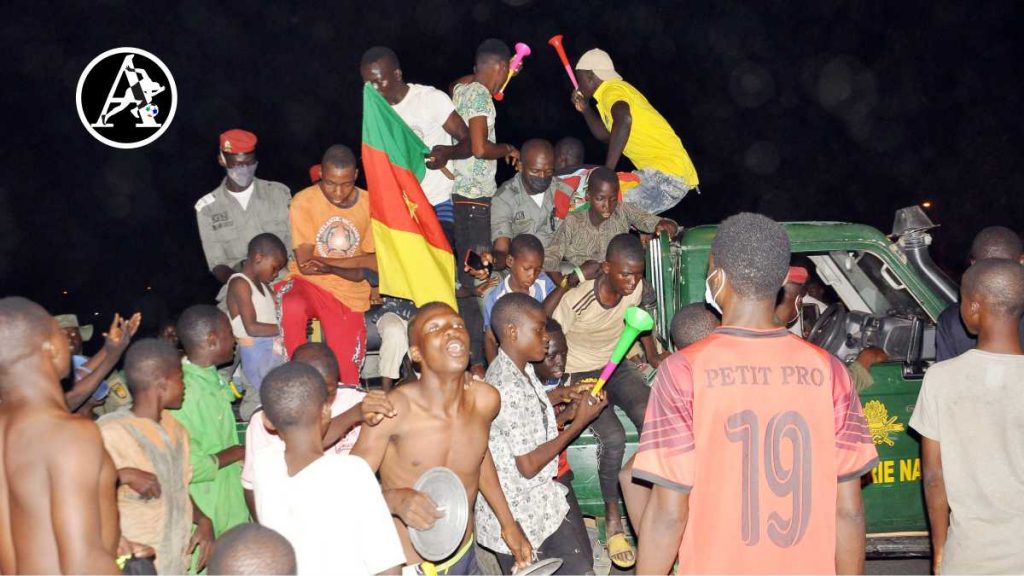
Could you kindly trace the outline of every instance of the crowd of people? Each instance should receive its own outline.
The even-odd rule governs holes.
[[[807,341],[798,309],[810,299],[808,269],[794,264],[784,226],[760,214],[742,213],[722,221],[711,247],[704,302],[678,309],[670,327],[672,347],[645,333],[599,394],[590,392],[622,334],[627,307],[654,308],[655,296],[645,277],[645,238],[681,229],[662,215],[699,185],[695,169],[675,132],[639,91],[620,77],[607,53],[591,49],[576,64],[580,87],[571,100],[595,138],[609,144],[604,163],[586,166],[580,141],[530,139],[519,148],[496,139],[493,97],[508,76],[509,47],[488,39],[477,50],[473,71],[445,90],[406,82],[396,54],[385,46],[368,49],[358,70],[430,149],[421,185],[457,259],[456,309],[438,301],[421,305],[380,292],[368,190],[358,187],[359,160],[346,145],[332,145],[310,172],[311,185],[293,195],[283,184],[257,178],[256,135],[236,128],[220,135],[217,159],[227,174],[219,186],[194,205],[209,272],[223,285],[215,302],[192,305],[153,338],[135,338],[142,318],[116,316],[97,355],[81,355],[92,329],[17,296],[0,299],[0,570],[4,573],[384,573],[463,574],[486,572],[486,554],[501,573],[511,574],[543,558],[562,559],[561,574],[594,573],[594,550],[574,490],[565,449],[588,429],[599,441],[598,471],[611,561],[644,573],[813,572],[861,573],[866,545],[861,479],[878,461],[858,394],[885,353],[870,348],[849,366]],[[929,369],[911,424],[922,436],[925,490],[938,570],[1024,572],[1024,557],[1013,543],[1024,462],[1020,438],[1023,401],[1013,388],[1024,369],[1024,249],[1013,231],[994,227],[979,234],[963,286],[963,302],[939,320],[939,351],[950,359]],[[469,500],[468,524],[455,553],[440,562],[421,558],[409,535],[444,518],[446,510],[413,487],[425,471],[443,466],[459,477]],[[375,332],[378,337],[380,389],[365,387],[364,360]],[[617,408],[641,433],[637,454],[625,463],[626,435]],[[500,158],[514,165],[518,174],[499,186],[494,178]],[[615,173],[624,154],[637,171]],[[639,547],[627,537],[626,514]]]

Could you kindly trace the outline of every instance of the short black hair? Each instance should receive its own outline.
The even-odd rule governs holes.
[[[176,349],[169,342],[154,338],[145,338],[132,343],[125,354],[124,369],[128,389],[133,395],[172,373],[176,369],[181,370],[181,360]]]
[[[612,238],[607,247],[605,259],[609,262],[613,260],[629,262],[636,262],[645,263],[645,252],[642,243],[638,237],[628,233],[621,233]]]
[[[545,252],[544,247],[540,240],[536,236],[526,233],[517,235],[511,240],[509,250],[509,255],[516,258],[527,252],[539,255],[543,261]]]
[[[568,136],[558,140],[554,147],[556,151],[565,148],[570,148],[579,152],[582,157],[584,150],[584,145],[580,139],[570,136]]]
[[[259,234],[251,239],[247,248],[247,254],[250,259],[257,254],[267,257],[281,257],[284,261],[288,260],[287,249],[283,241],[276,235],[268,232]]]
[[[707,306],[704,302],[694,302],[678,309],[672,317],[670,330],[672,341],[677,349],[681,349],[702,339],[709,335],[720,326],[720,320]]]
[[[187,356],[191,354],[202,346],[210,333],[216,332],[222,318],[227,318],[225,314],[214,305],[198,304],[188,308],[181,314],[176,325],[178,337]]]
[[[384,61],[396,68],[400,68],[399,60],[396,54],[391,48],[384,46],[374,46],[365,51],[361,59],[360,67],[366,66],[379,61]]]
[[[291,361],[274,368],[265,376],[260,388],[260,399],[267,419],[278,429],[287,429],[316,421],[327,399],[327,389],[323,377],[313,366],[302,362]]]
[[[499,342],[502,340],[504,328],[509,325],[521,326],[521,322],[529,312],[537,310],[543,311],[542,304],[527,294],[515,292],[510,292],[498,299],[493,308],[491,315],[491,328]]]
[[[587,190],[588,195],[596,188],[595,184],[612,184],[617,191],[619,187],[619,182],[617,174],[612,170],[604,166],[600,166],[591,170],[588,177]]]
[[[244,523],[227,530],[217,539],[208,563],[208,572],[211,576],[232,575],[295,575],[297,571],[297,563],[294,549],[287,539],[276,531],[256,523]]]
[[[553,334],[558,333],[564,333],[562,325],[558,321],[553,318],[549,317],[547,320],[545,327],[546,332]]]
[[[998,258],[1004,259],[1019,260],[1024,250],[1020,236],[1009,228],[1001,226],[992,226],[983,229],[975,237],[972,244],[970,257],[974,260],[978,260]]]
[[[483,41],[477,48],[475,60],[477,64],[484,64],[503,61],[508,62],[511,58],[511,51],[508,45],[501,39],[490,38]]]
[[[963,292],[983,302],[989,310],[999,315],[1018,318],[1024,313],[1024,267],[1016,260],[999,258],[978,260],[963,275]]]
[[[341,144],[335,144],[326,149],[320,164],[324,167],[329,166],[340,169],[357,168],[357,161],[355,155],[349,147]]]
[[[329,378],[338,378],[340,375],[340,367],[336,356],[333,350],[325,344],[321,342],[306,342],[295,349],[290,359],[295,362],[300,362],[311,366],[318,371],[325,381]]]
[[[12,364],[28,356],[32,350],[48,339],[57,325],[52,316],[40,305],[23,297],[14,297],[0,298],[0,340],[3,344],[0,348],[0,371],[6,370]]]
[[[753,213],[740,213],[723,220],[710,246],[715,266],[723,270],[737,295],[743,298],[758,300],[774,300],[787,275],[790,261],[790,242],[784,226],[765,216]]]

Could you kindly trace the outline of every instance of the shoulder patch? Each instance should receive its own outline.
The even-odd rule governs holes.
[[[194,207],[197,212],[200,211],[207,206],[215,202],[215,197],[213,191],[204,196],[195,203]]]

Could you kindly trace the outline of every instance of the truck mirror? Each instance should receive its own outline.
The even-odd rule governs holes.
[[[916,380],[923,378],[925,370],[925,366],[922,360],[924,340],[924,331],[925,325],[923,320],[919,317],[915,316],[911,325],[911,338],[907,358],[903,365],[902,373],[903,379]]]

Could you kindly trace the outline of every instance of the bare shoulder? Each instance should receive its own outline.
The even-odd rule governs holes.
[[[500,393],[494,386],[482,380],[473,379],[469,389],[473,395],[476,408],[485,416],[493,420],[497,415],[500,409]]]

